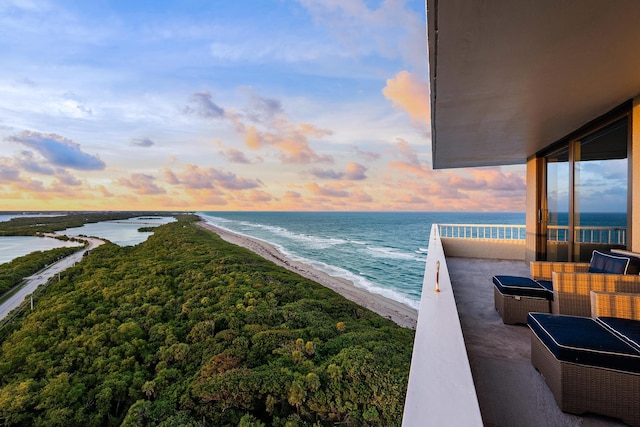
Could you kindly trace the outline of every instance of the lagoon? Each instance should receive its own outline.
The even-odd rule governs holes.
[[[80,227],[69,228],[58,233],[73,236],[85,235],[84,236],[96,237],[107,240],[119,246],[133,246],[143,242],[154,233],[150,232],[140,232],[139,228],[154,227],[175,221],[174,217],[150,217],[144,216],[123,220],[105,221],[86,224]]]
[[[0,264],[12,261],[14,259],[36,251],[44,251],[56,248],[67,247],[82,246],[82,244],[77,242],[59,240],[54,238],[30,236],[2,236],[0,239]]]

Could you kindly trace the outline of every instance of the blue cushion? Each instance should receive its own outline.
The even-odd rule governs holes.
[[[612,369],[636,373],[640,373],[640,351],[624,339],[612,332],[610,328],[597,319],[583,317],[556,315],[541,313],[529,313],[527,318],[528,324],[532,331],[554,355],[556,359],[567,362]]]
[[[599,317],[599,321],[628,343],[633,347],[640,351],[640,321],[620,318],[608,317]]]
[[[553,282],[549,280],[537,280],[536,282],[545,288],[548,292],[548,300],[549,298],[552,302],[553,300]]]
[[[628,257],[630,261],[627,269],[626,274],[633,274],[635,275],[640,274],[640,254],[620,249],[612,249],[611,252],[614,256]]]
[[[539,282],[526,277],[516,276],[493,276],[493,282],[497,289],[504,295],[509,295],[547,299],[552,299],[552,290],[549,290]]]
[[[626,274],[628,266],[630,261],[628,257],[598,251],[594,250],[592,254],[589,270],[587,270],[591,273],[622,274]]]

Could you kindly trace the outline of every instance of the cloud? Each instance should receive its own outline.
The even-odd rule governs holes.
[[[5,161],[1,161],[4,159],[0,159],[0,185],[9,182],[16,182],[20,181],[20,170],[13,165],[5,163]]]
[[[378,153],[367,151],[360,150],[358,147],[354,147],[354,150],[358,159],[362,159],[366,161],[374,161],[379,159],[380,158],[380,154]]]
[[[153,142],[150,138],[144,137],[145,138],[141,138],[133,139],[131,142],[132,145],[142,147],[150,147],[155,145],[154,140]]]
[[[36,157],[33,152],[26,150],[20,152],[16,159],[16,162],[18,166],[28,172],[43,175],[52,175],[55,173],[55,169],[47,165],[41,163]]]
[[[136,193],[142,195],[152,195],[165,194],[166,190],[155,184],[155,178],[149,175],[140,173],[132,173],[129,178],[119,178],[117,182],[123,186],[132,189]]]
[[[385,87],[382,92],[387,99],[391,100],[394,107],[402,109],[410,115],[414,121],[429,123],[430,121],[429,89],[426,82],[417,78],[407,71],[401,71],[392,79],[388,79]]]
[[[61,136],[54,134],[43,134],[38,132],[24,131],[17,135],[8,137],[7,140],[22,144],[37,151],[47,160],[55,166],[66,167],[79,170],[101,170],[105,168],[105,164],[99,157],[83,152],[79,144]]]
[[[290,202],[292,201],[297,202],[301,201],[302,200],[302,196],[299,192],[293,191],[287,191],[282,198]]]
[[[109,198],[115,196],[103,185],[98,185],[98,187],[97,187],[103,197],[105,197]]]
[[[366,174],[367,168],[357,163],[349,162],[346,166],[344,171],[338,171],[317,169],[313,169],[309,172],[314,176],[318,178],[325,179],[332,179],[336,180],[343,179],[352,181],[363,180],[367,178]]]
[[[401,138],[397,138],[395,143],[392,144],[395,150],[395,155],[400,157],[403,161],[416,168],[421,168],[421,163],[418,157],[417,151],[413,148],[410,145],[407,141]]]
[[[316,183],[307,183],[306,188],[314,194],[317,195],[328,197],[346,198],[351,194],[341,186],[337,185],[320,186]]]
[[[326,27],[340,44],[346,48],[353,57],[366,57],[376,53],[384,57],[393,59],[401,58],[405,65],[409,65],[414,69],[422,71],[426,70],[425,28],[424,17],[405,8],[405,0],[385,0],[381,2],[378,8],[371,8],[362,0],[297,0],[308,9],[317,23]]]
[[[328,130],[318,128],[313,125],[304,123],[298,124],[292,124],[284,120],[278,120],[269,131],[261,131],[252,125],[246,126],[244,134],[245,138],[245,144],[252,149],[258,149],[268,147],[276,147],[280,152],[280,157],[283,162],[292,163],[332,162],[333,158],[329,155],[320,155],[309,146],[309,137],[321,138],[333,133]]]
[[[244,190],[257,188],[263,185],[260,180],[253,180],[239,177],[233,173],[220,171],[213,168],[202,168],[193,164],[187,164],[181,171],[175,172],[169,169],[165,169],[165,173],[166,181],[172,185],[180,185],[188,189],[212,189],[219,187],[229,190]]]
[[[74,187],[79,186],[83,183],[80,180],[73,176],[67,171],[62,169],[60,169],[56,172],[55,176],[59,183],[66,186],[72,186]]]
[[[250,163],[249,159],[246,157],[245,153],[239,150],[233,148],[229,148],[224,150],[219,151],[220,155],[221,155],[231,163],[248,164]]]
[[[224,117],[225,110],[213,102],[211,94],[209,91],[195,92],[190,96],[189,103],[183,110],[186,114],[193,114],[205,118],[211,119]]]
[[[281,101],[273,98],[268,98],[261,96],[250,88],[246,88],[245,91],[249,97],[249,107],[244,111],[248,119],[253,122],[266,123],[273,121],[276,116],[284,113]]]
[[[266,192],[259,190],[251,190],[248,195],[247,199],[251,202],[256,203],[264,203],[269,202],[273,200],[273,196],[270,194]]]

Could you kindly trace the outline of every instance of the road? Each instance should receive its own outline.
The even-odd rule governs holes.
[[[28,295],[32,294],[37,287],[47,282],[48,279],[54,276],[72,266],[81,260],[85,253],[90,250],[103,244],[105,242],[95,238],[75,237],[89,242],[88,246],[75,253],[64,258],[52,264],[45,269],[40,271],[33,275],[25,278],[25,284],[14,294],[0,305],[0,320],[4,319],[8,313],[21,304]]]

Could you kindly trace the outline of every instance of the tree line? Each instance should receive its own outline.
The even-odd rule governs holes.
[[[400,426],[408,376],[414,333],[349,301],[334,292],[224,240],[196,225],[197,216],[185,215],[176,222],[160,226],[146,242],[132,247],[121,247],[108,243],[93,250],[83,261],[62,274],[61,281],[46,288],[33,312],[27,313],[0,346],[0,422],[6,425],[199,426],[290,426],[359,425]]]

